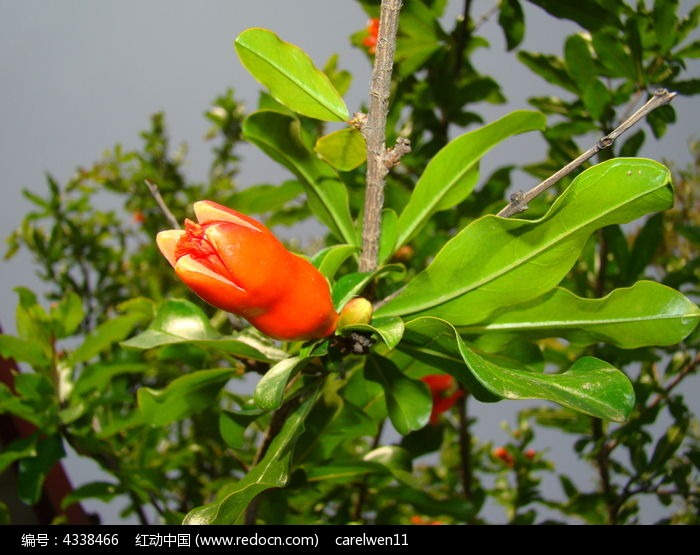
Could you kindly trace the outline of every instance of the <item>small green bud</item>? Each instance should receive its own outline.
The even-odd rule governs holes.
[[[361,297],[357,297],[350,300],[341,311],[338,322],[338,330],[348,326],[360,324],[369,324],[371,320],[373,311],[372,304],[366,299]]]

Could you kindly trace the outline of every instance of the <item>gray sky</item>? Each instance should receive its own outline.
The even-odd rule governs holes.
[[[118,142],[128,149],[140,146],[138,132],[147,127],[149,115],[164,109],[173,145],[189,143],[188,174],[196,179],[204,177],[209,161],[210,145],[201,140],[209,125],[202,115],[212,99],[230,87],[252,109],[257,101],[258,85],[239,64],[232,41],[244,29],[256,26],[269,28],[306,51],[321,66],[332,53],[340,53],[339,65],[351,71],[356,78],[346,99],[351,112],[357,110],[366,95],[369,67],[363,54],[349,45],[349,35],[364,26],[367,18],[356,2],[319,0],[194,1],[190,0],[0,0],[0,191],[0,237],[8,237],[30,205],[20,194],[23,187],[43,195],[46,189],[44,174],[49,172],[63,184],[79,165],[87,166]],[[490,39],[493,49],[481,51],[475,60],[476,66],[502,83],[510,104],[486,107],[482,112],[488,122],[514,109],[528,108],[526,97],[550,92],[544,83],[503,52],[502,33],[493,19],[480,30]],[[671,127],[662,143],[647,145],[642,155],[688,162],[687,140],[698,133],[698,100],[675,99],[680,124]],[[22,285],[41,290],[27,255],[20,254],[9,262],[0,262],[0,322],[6,332],[14,332],[15,286]],[[562,22],[553,27],[552,19],[528,5],[525,49],[560,54],[561,37],[577,30],[573,24]],[[515,163],[537,160],[544,156],[543,142],[529,136],[508,141],[485,160],[485,171],[506,159]],[[244,150],[239,185],[281,181],[287,173],[251,148]],[[494,424],[511,416],[521,404],[506,402],[477,408],[484,423],[478,433],[497,442],[507,438]],[[72,459],[68,470],[77,486],[95,475],[90,462]],[[476,14],[486,13],[495,2],[484,0],[474,2]],[[462,2],[451,1],[448,19],[453,19]],[[540,446],[555,449],[552,438],[544,434]],[[114,521],[116,514],[112,508],[104,512],[105,521]],[[521,189],[533,185],[522,175]],[[102,511],[105,507],[97,502],[88,508]],[[566,452],[559,437],[556,448]],[[696,2],[683,1],[686,10]]]

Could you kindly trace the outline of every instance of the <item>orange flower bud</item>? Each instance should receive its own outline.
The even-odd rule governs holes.
[[[253,326],[273,338],[285,340],[304,340],[325,337],[335,331],[338,316],[333,307],[328,284],[323,275],[306,260],[289,252],[284,246],[265,226],[253,219],[236,211],[210,201],[200,201],[193,204],[198,224],[186,219],[184,231],[174,230],[162,231],[157,236],[158,247],[184,283],[209,304],[247,319]]]
[[[363,46],[367,48],[368,53],[372,54],[376,54],[376,49],[378,38],[379,26],[380,18],[371,18],[368,22],[366,28],[367,35],[362,41]]]
[[[450,375],[446,374],[433,374],[422,377],[422,379],[428,386],[431,392],[433,404],[429,422],[434,425],[438,423],[440,415],[453,407],[458,400],[464,395],[464,391],[457,388],[456,380]]]
[[[513,457],[506,448],[501,446],[494,449],[492,452],[493,457],[501,460],[505,465],[509,467],[513,467],[515,462]]]

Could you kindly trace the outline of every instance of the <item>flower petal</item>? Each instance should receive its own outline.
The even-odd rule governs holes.
[[[193,206],[195,214],[199,223],[202,224],[218,221],[222,221],[232,223],[258,231],[262,231],[265,229],[260,223],[249,217],[225,206],[219,204],[212,201],[196,201]]]
[[[156,239],[157,245],[164,256],[173,267],[175,267],[177,260],[175,254],[176,246],[181,237],[186,233],[180,230],[165,230],[167,231],[162,231],[157,234]]]

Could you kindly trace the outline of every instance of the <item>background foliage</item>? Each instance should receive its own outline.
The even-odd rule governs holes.
[[[331,85],[307,83],[314,108],[284,102],[299,91],[278,90],[279,75],[245,53],[277,52],[264,32],[245,32],[235,42],[241,60],[269,91],[261,93],[259,111],[248,115],[230,90],[215,99],[205,116],[211,121],[212,163],[206,183],[190,183],[183,175],[183,155],[170,147],[163,113],[154,116],[138,151],[115,150],[62,185],[49,177],[47,193],[25,192],[36,208],[9,239],[7,257],[24,247],[34,254],[39,274],[49,286],[48,309],[29,289],[18,290],[17,336],[1,336],[0,353],[22,362],[27,371],[15,376],[15,391],[0,389],[0,408],[35,424],[40,431],[3,449],[0,465],[18,464],[20,497],[35,504],[48,469],[64,456],[64,443],[98,462],[111,479],[82,486],[63,502],[128,497],[126,513],[165,522],[376,523],[482,522],[485,502],[503,504],[508,522],[634,523],[639,517],[640,501],[648,495],[667,507],[663,522],[698,522],[698,422],[682,389],[698,367],[696,314],[663,284],[697,299],[698,147],[691,145],[697,164],[687,168],[673,167],[673,208],[665,170],[649,161],[659,180],[638,180],[629,189],[649,188],[650,201],[639,208],[623,198],[620,218],[569,215],[600,220],[577,240],[576,260],[553,262],[559,284],[586,302],[623,287],[627,298],[640,294],[643,315],[675,314],[653,329],[592,332],[523,333],[517,322],[547,322],[573,305],[562,288],[532,304],[494,313],[492,299],[481,300],[485,314],[458,321],[443,300],[404,292],[379,310],[371,328],[354,329],[377,341],[369,354],[353,354],[357,337],[308,345],[280,345],[201,303],[180,284],[155,249],[153,236],[167,225],[143,181],[153,181],[173,214],[188,215],[193,201],[206,198],[264,218],[268,225],[290,225],[314,216],[330,230],[310,255],[332,282],[338,307],[372,281],[376,300],[409,282],[420,294],[425,275],[452,284],[462,267],[445,254],[447,271],[438,263],[468,224],[483,226],[502,207],[514,168],[507,164],[486,177],[478,174],[478,160],[486,150],[511,135],[540,129],[549,145],[548,158],[525,166],[527,172],[544,179],[604,134],[659,86],[688,96],[698,93],[698,81],[685,72],[685,61],[698,56],[698,41],[692,42],[700,8],[683,17],[672,0],[630,6],[627,2],[534,2],[556,18],[573,20],[582,30],[565,41],[559,57],[518,50],[526,29],[520,1],[508,0],[490,14],[501,22],[513,60],[562,90],[560,95],[530,99],[536,113],[515,113],[497,122],[484,122],[478,112],[480,102],[505,103],[499,83],[473,68],[469,56],[487,45],[478,32],[478,16],[465,1],[465,18],[446,30],[440,20],[446,2],[407,2],[401,13],[387,139],[389,146],[402,134],[411,138],[412,150],[388,176],[379,274],[359,276],[354,265],[365,180],[356,132],[331,137],[329,121],[348,119],[341,97],[352,78],[331,57],[323,68]],[[514,384],[533,369],[541,381],[560,383],[564,371],[593,372],[618,368],[631,378],[636,400],[634,407],[612,398],[601,415],[574,392],[573,409],[565,386],[552,399],[560,405],[536,404],[520,412],[505,446],[474,436],[473,403],[501,398],[487,375],[503,376],[503,359],[485,354],[505,352],[519,363]],[[606,190],[606,170],[632,171],[612,158],[635,156],[644,141],[660,140],[677,116],[671,104],[651,113],[645,124],[602,153],[588,176]],[[237,147],[244,139],[257,145],[292,174],[285,183],[237,189]],[[591,463],[592,481],[582,484],[531,443],[547,427],[571,436],[576,454]],[[582,214],[572,176],[532,203],[523,223],[510,219],[503,226],[543,229],[556,193],[558,206]],[[464,393],[452,408],[430,424],[429,390],[416,378],[438,371],[455,374]],[[554,499],[542,492],[543,478],[557,477],[563,493]],[[483,334],[483,326],[510,326],[521,334]],[[356,47],[367,49],[367,28],[350,38]],[[427,353],[425,338],[446,338],[435,345],[437,360]],[[369,18],[378,16],[378,2],[361,2]],[[101,208],[95,198],[107,190],[112,209]],[[598,311],[620,314],[611,296]],[[463,359],[485,371],[465,374]],[[540,397],[545,385],[517,395]],[[300,64],[303,74],[318,78],[317,70]],[[613,197],[596,195],[602,207],[610,206]],[[607,389],[615,394],[628,387],[624,381]],[[514,277],[496,297],[513,292]],[[633,226],[625,222],[661,209]],[[448,322],[413,318],[422,313]],[[662,308],[649,303],[666,295]]]

